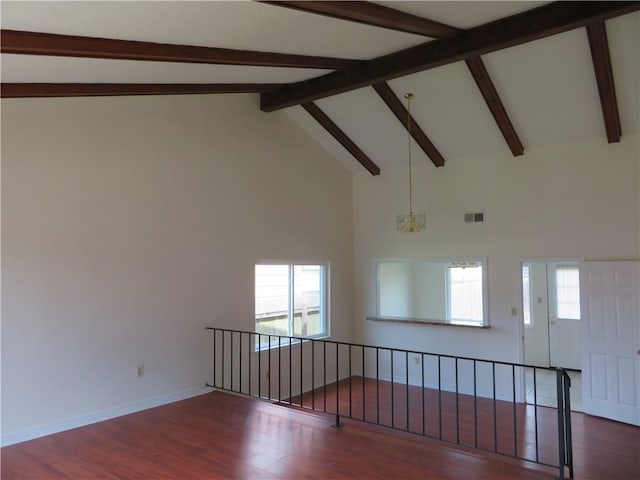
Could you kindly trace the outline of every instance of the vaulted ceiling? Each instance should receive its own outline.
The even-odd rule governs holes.
[[[436,168],[450,160],[506,151],[518,158],[530,148],[594,138],[615,144],[626,133],[639,131],[640,39],[640,2],[246,2],[24,2],[1,2],[1,97],[36,97],[218,93],[259,93],[257,107],[268,113],[282,110],[352,170],[374,173],[406,162],[407,114],[403,93],[413,92],[411,133],[415,143],[415,157]]]

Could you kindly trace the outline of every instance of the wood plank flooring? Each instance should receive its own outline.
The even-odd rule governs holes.
[[[2,480],[19,479],[370,479],[457,479],[552,479],[556,470],[518,460],[457,446],[352,420],[343,420],[347,427],[340,429],[331,428],[332,416],[307,412],[220,392],[216,392],[1,449]],[[639,478],[637,428],[577,414],[574,418],[574,454],[576,458],[576,479],[610,480]]]
[[[551,465],[558,465],[557,410],[553,408],[481,398],[430,389],[360,377],[351,377],[329,385],[304,395],[291,398],[292,403],[334,414],[338,413],[355,418],[463,445]],[[640,428],[572,411],[573,450],[575,478],[589,480],[640,480]]]

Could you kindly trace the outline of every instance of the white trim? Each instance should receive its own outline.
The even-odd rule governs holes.
[[[10,445],[84,426],[144,410],[172,403],[208,393],[214,390],[208,387],[203,387],[179,392],[132,404],[91,414],[64,420],[33,429],[25,430],[4,435],[0,438],[0,446],[4,447]]]

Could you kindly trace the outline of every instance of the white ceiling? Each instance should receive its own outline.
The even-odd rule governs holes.
[[[99,2],[61,1],[55,2],[1,1],[1,28],[64,34],[359,59],[368,59],[422,43],[427,38],[249,1],[151,2]],[[525,148],[525,159],[527,148],[591,138],[606,139],[585,29],[580,29],[482,56],[488,71]],[[89,59],[2,54],[1,59],[1,82],[148,83],[238,83],[293,82],[321,75],[327,70]],[[465,64],[460,62],[389,81],[389,85],[399,95],[409,90],[417,94],[412,106],[414,117],[446,160],[509,151]],[[317,103],[381,169],[406,163],[406,133],[373,89],[368,87],[317,101]],[[606,21],[623,134],[639,131],[640,37],[640,12]],[[392,7],[463,29],[533,8],[545,2],[378,2]],[[354,172],[363,168],[299,106],[286,109],[287,113]],[[414,150],[418,159],[430,163],[421,152]]]

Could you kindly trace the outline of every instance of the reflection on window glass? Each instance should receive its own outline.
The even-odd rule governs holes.
[[[556,269],[556,283],[557,305],[557,314],[558,318],[569,319],[580,319],[580,303],[579,280],[579,271],[578,266],[568,265],[559,265]]]

